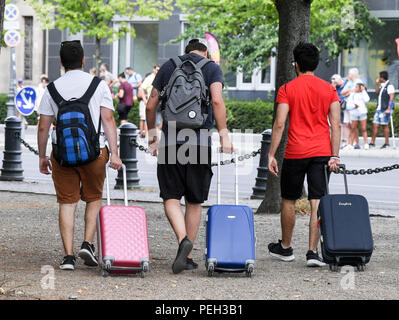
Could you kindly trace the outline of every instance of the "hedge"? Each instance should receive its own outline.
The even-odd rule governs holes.
[[[251,129],[255,133],[261,133],[266,129],[272,128],[273,102],[266,102],[259,100],[254,101],[232,100],[227,100],[225,101],[227,112],[227,126],[230,131],[234,129],[243,131],[244,133],[246,129]],[[0,123],[3,123],[7,112],[6,103],[8,99],[6,95],[0,95]],[[139,126],[139,117],[138,102],[134,106],[131,110],[128,117],[129,122],[133,123]],[[376,106],[372,103],[368,105],[368,135],[371,136],[372,124]],[[394,121],[395,131],[399,137],[399,106],[397,106],[394,112]],[[29,124],[36,124],[37,122],[36,115],[34,114],[27,118]],[[115,110],[115,118],[119,126],[119,122],[117,112]],[[382,135],[382,131],[380,128],[379,135]]]

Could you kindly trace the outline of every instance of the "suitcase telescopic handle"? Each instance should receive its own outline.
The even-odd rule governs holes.
[[[217,149],[217,204],[220,204],[221,200],[221,159],[222,149],[221,147]],[[234,181],[235,187],[235,205],[238,205],[238,166],[237,161],[238,163],[238,157],[237,150],[233,150],[234,159],[234,163],[235,169],[234,167],[235,177],[235,183]]]
[[[123,179],[124,196],[124,200],[125,206],[128,206],[127,189],[126,167],[124,164],[123,164],[122,163]],[[106,165],[106,187],[107,201],[107,205],[110,205],[110,199],[109,180],[109,176],[108,172],[110,164],[110,162],[109,161]]]
[[[338,164],[337,166],[342,169],[343,169],[344,180],[345,186],[345,191],[347,195],[348,193],[348,188],[346,172],[346,166],[343,164]],[[325,165],[324,168],[326,187],[327,194],[330,194],[329,189],[328,171],[329,166],[327,165]]]

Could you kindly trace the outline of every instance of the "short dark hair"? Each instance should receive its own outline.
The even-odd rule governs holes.
[[[126,77],[124,73],[123,72],[119,74],[118,77],[122,78],[123,79],[127,78]]]
[[[381,71],[379,74],[381,78],[385,79],[383,80],[387,80],[389,79],[388,72],[386,71]]]
[[[65,69],[68,70],[78,69],[82,68],[82,62],[84,55],[84,51],[82,46],[79,40],[75,40],[71,41],[65,41],[61,43],[60,54],[61,61]]]
[[[199,39],[191,39],[185,49],[185,53],[187,54],[191,52],[192,51],[197,50],[201,52],[206,52],[208,49],[206,45],[202,43],[201,43]]]
[[[320,55],[319,51],[316,46],[310,43],[305,43],[301,42],[294,48],[293,53],[295,62],[297,62],[300,70],[302,72],[313,71],[317,68],[319,61],[319,55]]]
[[[128,70],[133,70],[133,68],[131,67],[127,67],[126,66],[125,71]]]

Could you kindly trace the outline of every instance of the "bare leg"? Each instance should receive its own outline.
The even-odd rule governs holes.
[[[179,244],[187,235],[185,220],[180,203],[180,201],[175,199],[169,199],[164,201],[165,212],[168,219],[175,233],[175,234]]]
[[[389,144],[389,132],[390,134],[389,126],[387,125],[385,125],[383,126],[385,139],[385,144]]]
[[[360,120],[360,125],[363,138],[364,142],[364,144],[368,144],[367,126],[367,120],[362,120],[361,122]]]
[[[376,137],[378,132],[379,125],[375,123],[373,125],[372,136],[371,143],[374,144],[375,144]]]
[[[282,245],[285,247],[290,247],[291,245],[292,236],[295,224],[295,200],[292,200],[282,199],[281,225],[282,227]]]
[[[352,121],[351,126],[351,139],[350,137],[351,145],[353,145],[354,143],[358,143],[358,132],[357,134],[358,126],[358,121]]]
[[[309,250],[316,251],[317,251],[318,243],[320,239],[319,231],[318,226],[318,222],[317,213],[320,201],[321,200],[316,200],[312,199],[314,200],[310,200],[311,210],[310,224],[309,231]]]
[[[102,201],[101,200],[97,200],[86,204],[85,219],[85,232],[84,241],[86,241],[90,243],[90,245],[93,241],[94,236],[96,232],[97,222],[97,216],[100,210]]]
[[[60,204],[59,209],[59,225],[61,236],[63,242],[64,248],[66,255],[73,255],[73,249],[74,227],[75,214],[77,203],[71,204]]]
[[[188,239],[194,244],[195,240],[197,236],[200,223],[201,219],[201,204],[199,204],[189,203],[186,199],[186,204],[185,225]],[[192,258],[192,253],[188,254],[188,258]]]

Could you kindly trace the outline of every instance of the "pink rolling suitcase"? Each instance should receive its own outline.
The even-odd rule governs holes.
[[[110,205],[109,180],[108,174],[109,162],[106,167],[106,182],[107,204],[101,208],[97,218],[97,231],[99,251],[99,265],[104,277],[110,274],[123,274],[140,273],[141,277],[144,277],[144,272],[149,271],[149,250],[147,226],[146,214],[143,208],[139,207],[128,206],[127,194],[126,171],[126,167],[122,165],[124,182],[124,194],[125,206]]]

